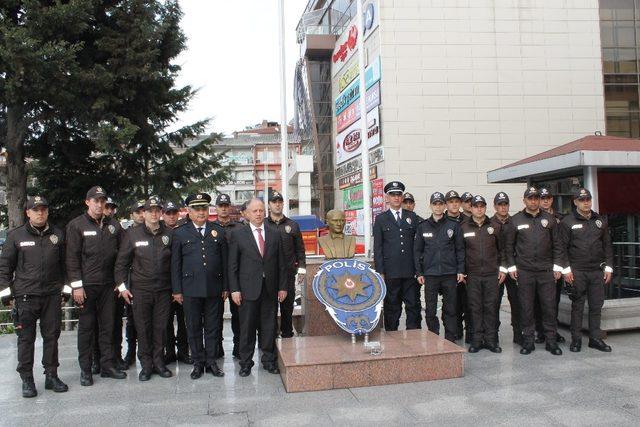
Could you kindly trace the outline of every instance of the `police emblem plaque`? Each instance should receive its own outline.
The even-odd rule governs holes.
[[[314,278],[312,285],[314,294],[325,307],[332,318],[341,329],[353,335],[363,335],[373,331],[379,321],[382,308],[382,303],[386,294],[386,287],[383,279],[368,263],[352,259],[333,259],[322,264]]]

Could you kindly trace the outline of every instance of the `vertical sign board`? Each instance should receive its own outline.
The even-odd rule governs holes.
[[[362,151],[360,134],[361,130],[359,122],[355,122],[336,137],[336,166],[355,157],[360,155]],[[368,131],[367,138],[367,143],[369,150],[380,144],[380,127],[379,108],[377,107],[367,114],[367,127]]]

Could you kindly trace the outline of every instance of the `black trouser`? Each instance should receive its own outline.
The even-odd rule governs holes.
[[[535,305],[534,310],[534,314],[536,326],[536,333],[539,337],[544,335],[544,328],[542,322],[542,313],[539,298],[536,297]],[[556,280],[556,297],[555,301],[556,315],[556,323],[558,318],[559,306],[563,285],[563,279]]]
[[[185,320],[184,310],[182,305],[174,301],[171,301],[166,334],[167,335],[166,342],[166,354],[175,355],[177,347],[177,353],[185,356],[189,354],[187,335]],[[174,316],[177,324],[177,334],[174,328]]]
[[[473,329],[472,320],[470,313],[470,309],[468,303],[467,291],[465,283],[457,283],[457,320],[458,336],[462,339],[463,330],[468,334],[472,334]]]
[[[507,275],[505,282],[500,286],[499,290],[498,305],[496,309],[497,326],[496,335],[496,344],[498,341],[498,331],[501,323],[499,314],[501,302],[506,288],[508,300],[510,304],[511,318],[511,324],[514,338],[519,341],[522,337],[521,314],[521,307],[518,295],[518,289],[517,282]]]
[[[279,304],[280,314],[280,334],[282,338],[289,338],[293,336],[293,314],[295,295],[295,272],[290,274],[287,281],[287,297]]]
[[[414,277],[409,278],[389,278],[385,280],[387,290],[384,300],[384,325],[386,331],[394,331],[398,330],[399,322],[402,312],[402,306],[404,302],[406,314],[406,329],[419,329],[421,326],[421,315],[420,286]]]
[[[277,310],[278,304],[277,297],[268,293],[265,289],[264,278],[261,296],[256,300],[250,301],[245,299],[239,307],[240,321],[240,365],[243,367],[251,367],[254,365],[253,358],[256,341],[256,331],[258,332],[259,340],[259,347],[262,352],[261,361],[263,365],[269,365],[275,363],[277,359],[275,348],[275,343],[277,332]]]
[[[468,274],[466,288],[466,293],[468,300],[469,311],[466,316],[471,315],[472,335],[472,344],[478,348],[482,343],[496,345],[497,328],[496,307],[498,304],[499,287],[497,273],[487,275],[478,275]]]
[[[216,349],[220,333],[218,317],[218,313],[221,309],[222,301],[221,297],[189,297],[185,296],[183,301],[185,316],[185,320],[189,345],[194,365],[202,367],[211,366],[215,363]]]
[[[131,306],[134,313],[138,340],[138,356],[143,370],[150,371],[154,368],[161,370],[165,369],[164,356],[164,351],[166,340],[166,328],[171,302],[171,290],[159,291],[148,291],[137,289],[131,289],[134,296],[133,304]]]
[[[23,379],[33,376],[34,351],[37,328],[37,320],[40,319],[40,331],[43,341],[43,349],[42,364],[46,373],[56,374],[59,365],[58,356],[58,340],[61,328],[61,298],[59,294],[44,296],[18,296],[15,301],[18,317],[17,321],[21,328],[16,330],[17,336],[18,362],[17,371]]]
[[[99,335],[98,340],[100,351],[100,362],[102,369],[107,369],[113,367],[113,324],[114,304],[113,291],[111,286],[86,286],[84,289],[86,296],[83,307],[79,311],[78,334],[78,357],[80,368],[84,371],[91,372],[93,342],[95,331],[95,323],[98,322],[98,326]]]
[[[450,341],[455,341],[458,332],[457,325],[457,300],[456,275],[447,275],[443,276],[425,276],[425,286],[424,284],[426,307],[425,314],[428,330],[439,335],[440,323],[437,314],[438,293],[441,292],[443,297],[443,320],[445,331],[445,338]]]
[[[588,300],[589,310],[588,315],[589,333],[590,339],[602,339],[604,335],[600,327],[601,321],[601,310],[604,302],[605,294],[605,286],[602,270],[583,271],[579,270],[573,270],[574,281],[571,287],[571,292],[570,297],[572,302],[571,313],[571,332],[572,338],[576,339],[581,337],[582,322],[584,309],[585,300]]]
[[[113,296],[114,300],[114,316],[113,339],[113,354],[114,360],[122,359],[122,329],[123,315],[124,317],[126,303],[123,299],[119,297],[119,293],[114,292]],[[94,329],[93,352],[93,359],[94,363],[98,363],[100,359],[99,336],[99,323],[96,318]]]
[[[518,277],[519,295],[522,311],[523,338],[524,344],[532,344],[535,338],[535,331],[534,308],[536,296],[539,298],[541,305],[544,334],[547,342],[553,345],[556,341],[556,335],[557,327],[555,303],[556,293],[556,284],[552,271],[535,272],[523,270],[518,270]]]

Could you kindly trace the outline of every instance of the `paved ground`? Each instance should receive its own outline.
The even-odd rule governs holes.
[[[35,380],[40,395],[34,399],[20,398],[20,381],[15,369],[15,336],[0,336],[0,372],[4,373],[0,386],[0,425],[180,425],[184,424],[221,425],[382,425],[398,424],[481,425],[514,424],[520,425],[640,425],[640,332],[613,333],[608,340],[615,350],[609,355],[586,348],[579,354],[569,353],[567,344],[562,346],[565,356],[553,357],[540,346],[530,357],[521,356],[511,341],[510,328],[505,327],[501,335],[504,351],[500,356],[484,351],[474,355],[465,355],[466,373],[461,379],[320,392],[286,394],[279,378],[255,367],[250,378],[239,378],[238,367],[229,356],[224,361],[225,377],[221,380],[208,375],[197,381],[189,379],[190,365],[169,366],[177,375],[170,379],[155,377],[148,383],[138,383],[136,370],[131,369],[126,381],[97,378],[93,387],[80,387],[75,346],[75,332],[63,332],[60,348],[61,360],[60,377],[70,385],[69,393],[57,394],[44,390],[44,378],[38,373]],[[502,312],[503,325],[508,325],[508,313]],[[225,340],[226,349],[230,354],[230,340]],[[37,348],[36,361],[41,357],[41,349]]]

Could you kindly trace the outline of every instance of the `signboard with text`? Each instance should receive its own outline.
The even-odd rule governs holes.
[[[360,95],[359,85],[360,83],[359,79],[355,79],[351,84],[339,94],[334,103],[334,114],[337,116],[356,100],[359,99]],[[365,70],[365,87],[367,91],[370,88],[381,79],[381,72],[380,57],[378,56],[373,61]]]
[[[360,102],[353,102],[350,106],[338,115],[336,119],[337,127],[337,133],[341,132],[360,118]],[[366,91],[366,105],[367,113],[380,104],[380,81]]]
[[[361,154],[362,148],[360,121],[357,121],[350,126],[337,136],[336,141],[336,164],[340,164]],[[379,108],[377,107],[367,114],[367,143],[369,150],[380,144],[380,125]]]

